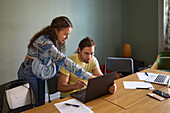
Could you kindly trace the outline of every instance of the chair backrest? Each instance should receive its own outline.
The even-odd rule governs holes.
[[[3,103],[3,99],[5,90],[5,86],[9,83],[3,83],[5,84],[1,84],[0,87],[0,113],[2,112]]]
[[[169,70],[170,72],[170,57],[160,57],[158,60],[158,69],[162,69]]]
[[[3,105],[3,101],[5,90],[6,84],[7,86],[10,82],[14,82],[12,81],[5,83],[0,85],[0,113],[1,113],[1,112]],[[14,81],[16,81],[15,79]]]
[[[134,66],[133,59],[131,58],[123,58],[111,57],[107,57],[105,64],[105,74],[107,70],[112,71],[117,71],[119,73],[125,73],[130,74],[134,73]]]
[[[164,52],[160,52],[160,55],[159,53],[160,57],[170,57],[170,51],[162,51]]]
[[[157,63],[157,69],[160,69],[161,70],[170,72],[170,51],[162,51],[164,52],[160,52],[159,55],[159,56],[156,61]]]
[[[0,113],[9,113],[7,112],[17,113],[33,108],[35,103],[34,96],[32,89],[29,84],[29,83],[23,80],[17,80],[19,79],[15,80],[14,80],[1,85],[0,86]]]

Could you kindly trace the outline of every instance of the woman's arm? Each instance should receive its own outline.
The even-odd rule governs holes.
[[[45,59],[50,59],[54,62],[58,63],[61,66],[72,73],[73,73],[79,77],[83,79],[89,80],[87,79],[92,78],[93,78],[93,75],[91,73],[87,72],[75,63],[70,59],[68,58],[55,47],[51,40],[49,40],[49,38],[45,36],[42,36],[36,40],[34,46],[38,45],[37,48],[38,48],[41,59],[45,61]]]

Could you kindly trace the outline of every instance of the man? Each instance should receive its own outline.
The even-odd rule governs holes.
[[[74,54],[68,57],[69,58],[75,62],[78,65],[84,69],[88,72],[93,72],[94,77],[95,76],[99,76],[103,75],[103,74],[100,69],[99,64],[97,60],[94,56],[95,44],[93,40],[88,37],[87,37],[80,41],[78,49],[76,54]],[[85,87],[87,83],[87,80],[82,79],[78,77],[74,74],[68,71],[61,67],[59,76],[58,81],[58,89],[61,93],[60,97],[63,98],[69,96],[69,93],[74,92],[81,89]],[[109,88],[109,92],[113,94],[114,93],[116,92],[116,85],[115,83]]]

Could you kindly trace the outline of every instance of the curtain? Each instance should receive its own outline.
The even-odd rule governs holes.
[[[164,45],[165,50],[170,50],[170,0],[166,0],[165,3],[165,17],[166,21],[165,19],[166,24],[166,28],[165,41],[165,47]]]

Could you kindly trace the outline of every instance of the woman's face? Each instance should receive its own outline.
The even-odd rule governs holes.
[[[56,34],[58,38],[58,42],[63,43],[61,44],[65,43],[65,41],[70,37],[68,35],[71,33],[72,27],[66,27],[68,28],[64,28],[59,31],[56,29],[55,30]]]

